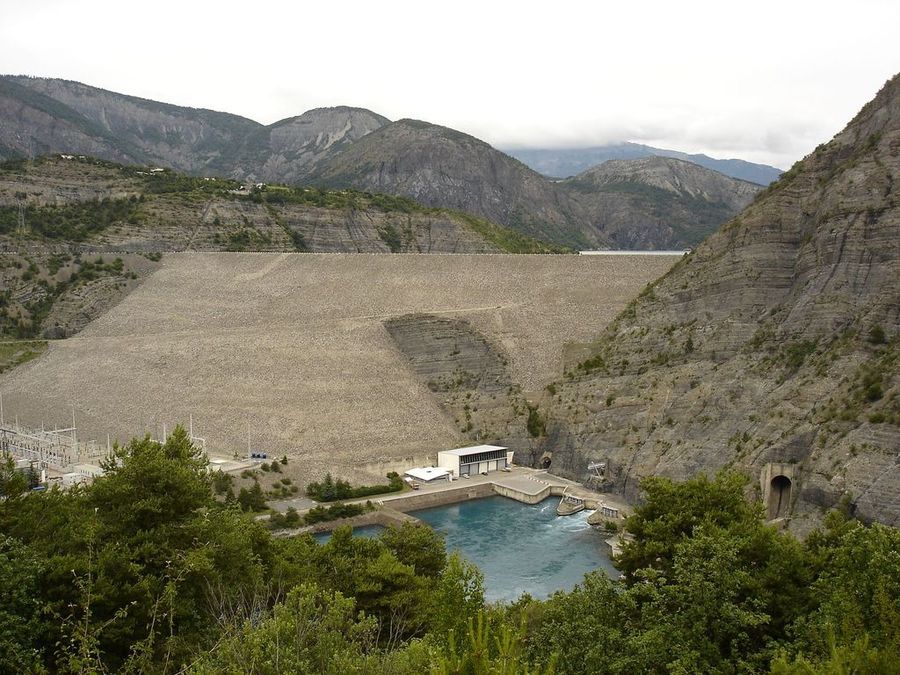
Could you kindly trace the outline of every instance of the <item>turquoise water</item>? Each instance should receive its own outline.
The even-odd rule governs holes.
[[[557,590],[569,590],[582,580],[585,573],[599,569],[614,577],[619,577],[608,556],[603,533],[593,530],[586,522],[589,511],[559,518],[555,513],[559,498],[549,498],[537,505],[529,506],[501,496],[497,496],[417,511],[412,514],[426,522],[445,536],[448,551],[459,550],[463,556],[478,566],[484,574],[486,600],[512,601],[526,592],[537,598],[546,598]]]
[[[365,525],[363,526],[353,528],[353,535],[368,538],[376,538],[384,528],[380,525]],[[321,532],[313,535],[316,540],[319,544],[323,544],[330,540],[332,533],[330,530],[325,532]]]

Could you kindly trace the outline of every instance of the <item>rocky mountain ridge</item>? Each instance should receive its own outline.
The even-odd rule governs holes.
[[[565,192],[516,160],[501,153],[479,139],[448,128],[416,120],[401,120],[383,127],[352,144],[326,161],[309,177],[313,183],[338,188],[346,187],[403,195],[433,206],[441,205],[481,215],[533,236],[582,248],[608,245],[608,240],[589,226]]]
[[[341,106],[332,108],[321,108],[308,111],[299,116],[280,121],[259,130],[246,139],[234,156],[222,161],[227,167],[230,176],[242,180],[287,183],[302,183],[320,163],[336,152],[385,125],[391,123],[388,119],[364,109]]]
[[[65,80],[0,76],[0,159],[19,157],[31,158],[54,153],[84,154],[123,163],[158,164],[178,170],[195,173],[220,169],[223,152],[263,126],[254,121],[234,115],[208,110],[182,107],[129,96]]]
[[[569,178],[610,160],[629,160],[658,156],[684,160],[718,172],[730,177],[766,186],[775,181],[783,173],[782,169],[767,165],[754,163],[738,159],[716,159],[703,154],[693,154],[659,148],[636,143],[627,142],[582,148],[516,148],[503,150],[543,175],[553,178]]]
[[[0,158],[33,157],[55,152],[91,156],[129,164],[153,164],[204,176],[224,176],[252,182],[312,183],[399,194],[433,206],[463,210],[543,240],[581,248],[632,246],[655,248],[691,246],[711,229],[710,221],[722,214],[719,223],[734,213],[713,209],[704,199],[680,203],[676,212],[668,213],[664,202],[655,221],[669,221],[634,234],[611,237],[593,222],[620,219],[623,228],[633,221],[639,228],[647,219],[642,215],[622,221],[616,212],[633,208],[632,200],[614,201],[602,215],[603,198],[583,209],[565,186],[546,179],[517,160],[468,135],[447,128],[411,120],[394,122],[365,109],[344,107],[316,109],[266,126],[235,115],[160,103],[58,79],[0,76]],[[702,222],[700,227],[684,229],[684,219]]]
[[[687,161],[655,156],[631,160],[611,160],[560,183],[577,204],[593,226],[604,233],[618,248],[629,249],[654,248],[682,248],[694,246],[732,216],[745,207],[762,188],[756,184],[731,178]]]

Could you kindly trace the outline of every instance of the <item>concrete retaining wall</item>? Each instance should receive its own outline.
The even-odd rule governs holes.
[[[495,493],[515,500],[530,505],[536,504],[542,501],[553,493],[553,488],[548,485],[536,493],[530,494],[509,487],[494,484],[493,487]]]
[[[384,507],[404,513],[421,509],[456,503],[469,500],[495,495],[493,483],[483,483],[468,486],[464,486],[454,489],[431,493],[405,495],[400,498],[381,501]]]

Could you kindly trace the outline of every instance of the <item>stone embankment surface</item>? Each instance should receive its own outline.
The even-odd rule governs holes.
[[[160,268],[117,306],[71,339],[51,342],[47,355],[0,378],[6,416],[18,415],[23,424],[68,426],[74,405],[81,438],[126,439],[193,420],[195,434],[204,437],[211,453],[228,456],[252,449],[290,457],[297,482],[321,477],[327,471],[365,483],[383,479],[384,469],[433,464],[437,450],[468,444],[472,440],[416,374],[383,323],[413,313],[463,320],[506,359],[510,382],[526,391],[538,391],[561,371],[565,343],[585,341],[597,333],[651,280],[659,276],[677,259],[657,256],[360,255],[184,253],[164,257]]]

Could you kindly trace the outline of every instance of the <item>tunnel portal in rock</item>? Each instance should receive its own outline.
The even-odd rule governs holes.
[[[762,498],[762,502],[766,510],[766,516],[768,520],[787,520],[791,518],[792,503],[794,499],[794,492],[799,488],[801,476],[799,466],[792,462],[771,462],[763,465],[760,476],[760,487]]]
[[[792,483],[791,479],[784,475],[778,474],[771,479],[769,493],[768,514],[768,518],[772,520],[785,517],[788,513],[790,508]]]

